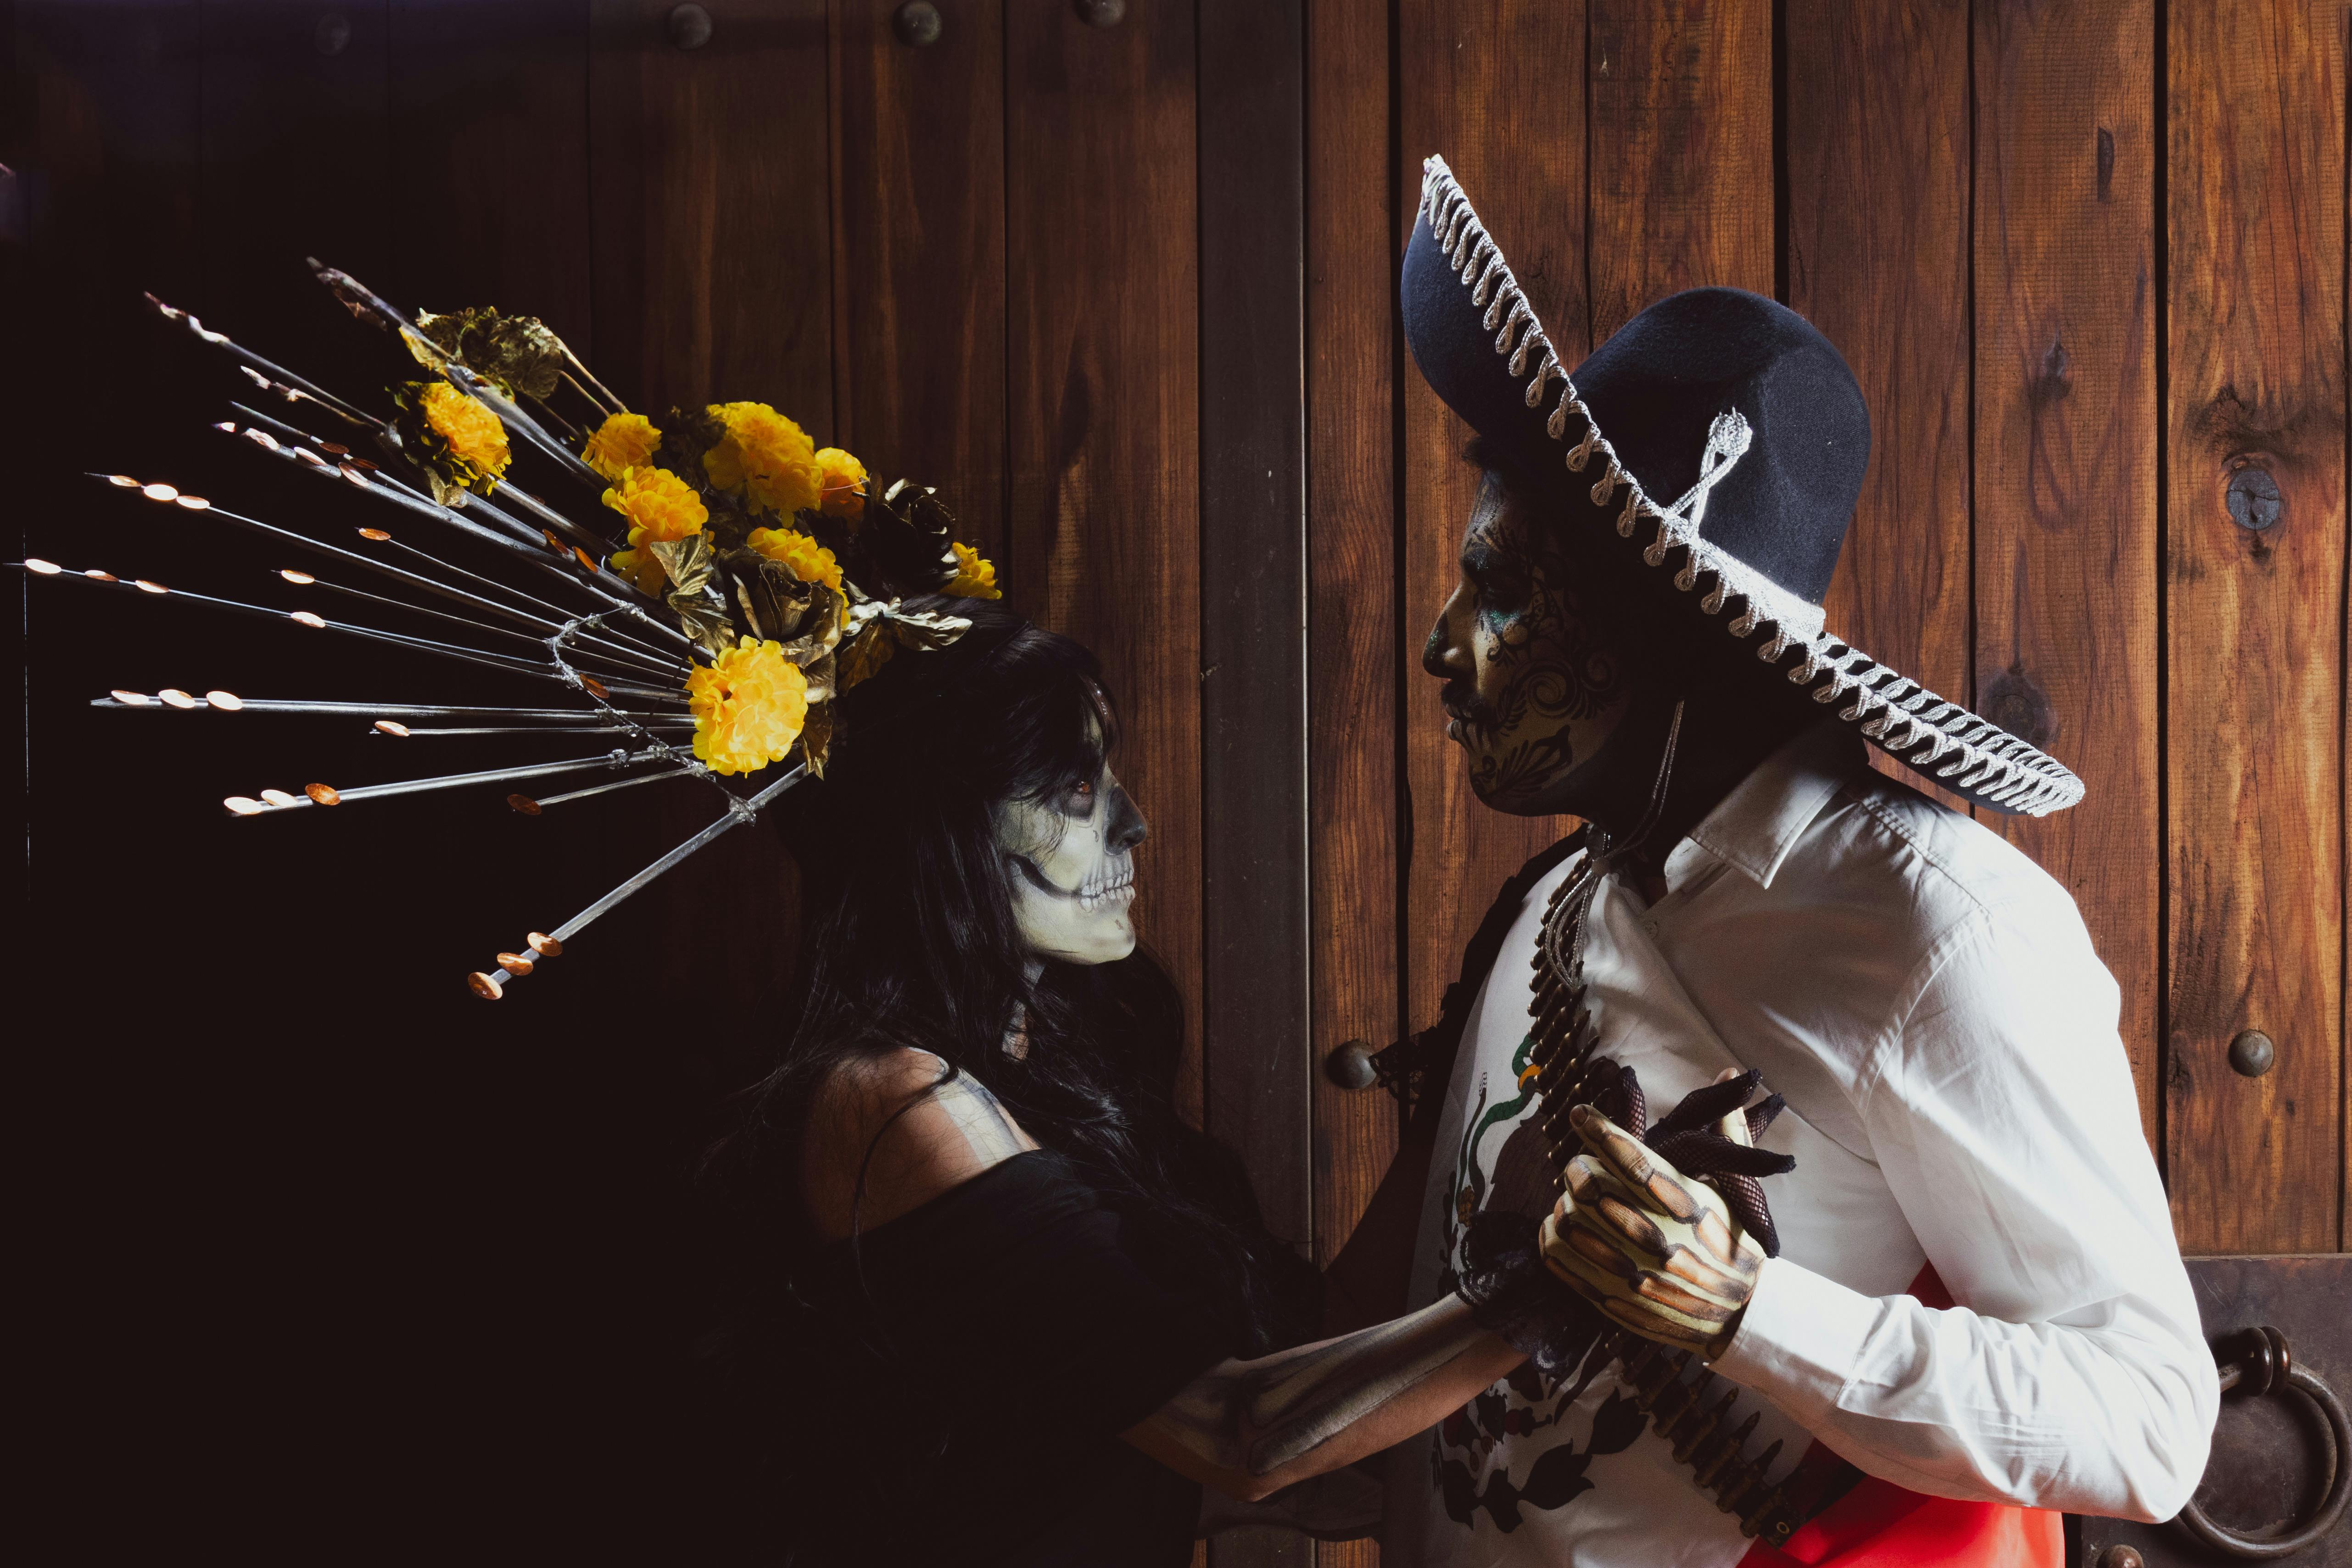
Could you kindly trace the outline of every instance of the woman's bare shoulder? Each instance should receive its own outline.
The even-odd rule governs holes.
[[[835,1239],[885,1223],[1023,1151],[1038,1146],[979,1081],[967,1073],[950,1073],[947,1061],[929,1052],[899,1046],[845,1060],[834,1069],[813,1099],[804,1147],[803,1187],[812,1219],[821,1235]]]

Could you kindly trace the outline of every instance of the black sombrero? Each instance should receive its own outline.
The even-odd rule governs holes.
[[[1833,346],[1802,318],[1767,298],[1729,288],[1692,289],[1650,306],[1570,373],[1559,361],[1518,281],[1443,160],[1425,161],[1422,199],[1404,263],[1402,288],[1406,339],[1428,384],[1480,434],[1538,474],[1556,457],[1589,482],[1595,507],[1615,507],[1615,535],[1628,541],[1653,530],[1637,559],[1672,586],[1696,626],[1712,619],[1734,640],[1759,639],[1755,653],[1896,759],[1965,798],[2003,812],[2042,816],[2078,802],[2082,780],[2042,750],[1826,632],[1822,605],[1862,483],[1869,444],[1868,413],[1850,371]]]

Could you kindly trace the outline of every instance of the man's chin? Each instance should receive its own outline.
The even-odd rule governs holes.
[[[1465,745],[1467,780],[1476,800],[1484,806],[1505,814],[1529,817],[1538,817],[1558,814],[1559,807],[1532,794],[1522,781],[1505,782],[1496,759]]]

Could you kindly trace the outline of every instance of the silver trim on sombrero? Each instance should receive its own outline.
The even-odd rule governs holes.
[[[1671,549],[1687,550],[1686,562],[1672,580],[1678,591],[1695,592],[1702,576],[1715,580],[1698,601],[1703,613],[1716,615],[1735,597],[1745,604],[1725,625],[1734,638],[1746,639],[1769,622],[1774,630],[1758,650],[1759,659],[1775,664],[1795,648],[1804,653],[1787,677],[1800,686],[1831,674],[1811,697],[1825,706],[1852,698],[1838,716],[1905,766],[2003,810],[2037,817],[2074,805],[2085,792],[2079,778],[2039,748],[1826,632],[1822,610],[1701,538],[1696,520],[1653,502],[1601,432],[1541,327],[1533,306],[1442,158],[1427,158],[1417,222],[1424,220],[1478,308],[1512,378],[1527,378],[1526,406],[1537,409],[1554,377],[1564,388],[1546,424],[1550,438],[1564,442],[1570,413],[1583,419],[1586,433],[1566,454],[1567,467],[1580,474],[1598,453],[1606,462],[1590,494],[1595,506],[1606,506],[1620,485],[1626,496],[1615,527],[1628,538],[1644,517],[1655,521],[1657,534],[1643,554],[1648,566],[1663,567]]]

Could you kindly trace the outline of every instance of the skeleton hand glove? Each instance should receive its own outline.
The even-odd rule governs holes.
[[[1570,1123],[1589,1151],[1570,1161],[1564,1175],[1568,1190],[1540,1230],[1540,1246],[1546,1264],[1613,1321],[1645,1338],[1713,1356],[1727,1347],[1764,1259],[1778,1249],[1756,1176],[1792,1169],[1793,1160],[1747,1146],[1751,1126],[1759,1132],[1779,1108],[1769,1101],[1753,1118],[1741,1107],[1758,1081],[1751,1071],[1696,1092],[1654,1127],[1649,1148],[1589,1104],[1573,1108]],[[1713,1187],[1685,1174],[1675,1158],[1739,1188],[1738,1209]]]
[[[1538,1372],[1551,1377],[1566,1377],[1606,1325],[1599,1314],[1578,1294],[1565,1286],[1545,1267],[1538,1243],[1538,1223],[1522,1213],[1489,1210],[1473,1218],[1464,1237],[1456,1292],[1471,1309],[1472,1321],[1526,1355]]]

